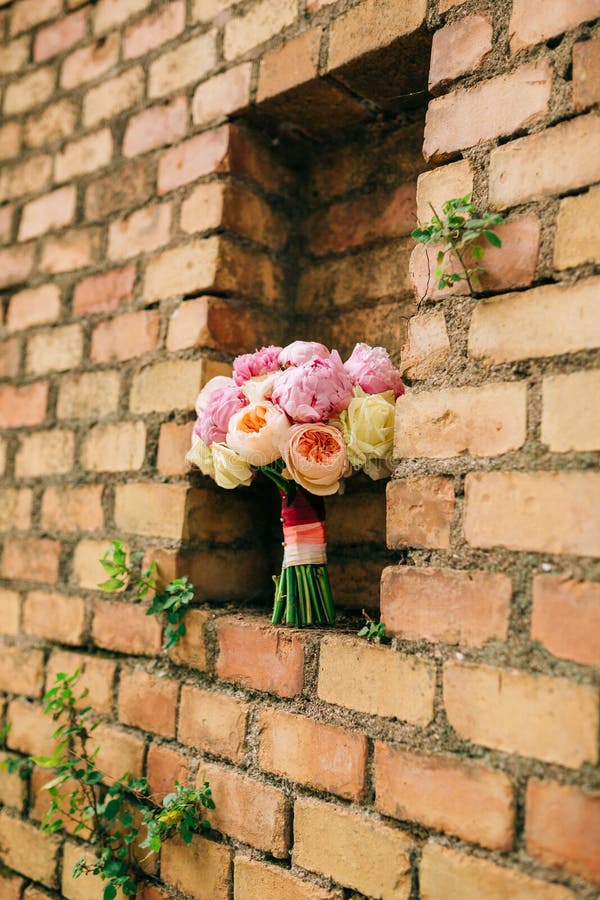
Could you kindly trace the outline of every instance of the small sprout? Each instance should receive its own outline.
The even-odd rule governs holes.
[[[381,643],[388,640],[385,633],[386,631],[386,626],[384,622],[380,621],[377,624],[366,611],[362,609],[362,614],[365,619],[366,623],[358,632],[358,636],[366,638],[369,642],[376,643]]]

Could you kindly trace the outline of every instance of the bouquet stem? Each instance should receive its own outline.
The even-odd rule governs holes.
[[[292,498],[280,489],[282,501],[282,518],[284,537],[284,558],[281,574],[275,578],[275,593],[272,623],[297,626],[333,624],[336,616],[326,563],[325,510],[323,498],[311,494],[298,486]]]

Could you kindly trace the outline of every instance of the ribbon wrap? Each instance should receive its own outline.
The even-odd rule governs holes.
[[[324,565],[327,561],[327,552],[325,525],[325,506],[323,498],[309,493],[299,485],[293,499],[289,504],[286,495],[282,493],[282,514],[284,545],[283,568],[301,565]]]

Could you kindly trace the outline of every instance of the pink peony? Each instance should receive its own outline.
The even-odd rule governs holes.
[[[248,400],[236,385],[231,385],[216,390],[211,394],[206,406],[197,420],[193,432],[198,435],[206,446],[210,446],[214,442],[221,442],[225,440],[231,417],[248,404]]]
[[[282,347],[272,346],[262,348],[250,354],[246,354],[239,356],[234,360],[233,367],[233,379],[239,387],[252,377],[264,375],[278,370],[280,366],[278,359],[279,355],[282,350]]]
[[[352,382],[342,363],[337,351],[333,351],[327,359],[315,359],[298,366],[291,366],[277,376],[273,389],[272,402],[280,406],[293,421],[301,423],[320,422],[327,420],[337,413],[347,408],[352,397]]]
[[[315,359],[327,359],[330,355],[329,350],[322,344],[317,342],[299,341],[294,341],[280,352],[279,357],[279,362],[282,367],[290,365],[297,366],[311,361]]]
[[[357,343],[350,357],[344,365],[351,378],[354,385],[358,385],[368,394],[377,394],[391,389],[397,399],[406,391],[399,372],[394,366],[387,351],[382,347],[371,347],[364,343]]]

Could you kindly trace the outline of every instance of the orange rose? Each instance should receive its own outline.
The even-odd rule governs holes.
[[[340,431],[332,426],[317,423],[293,426],[290,431],[290,440],[282,455],[287,466],[283,474],[296,482],[310,492],[317,495],[329,495],[337,492],[340,478],[350,470],[345,442]]]

